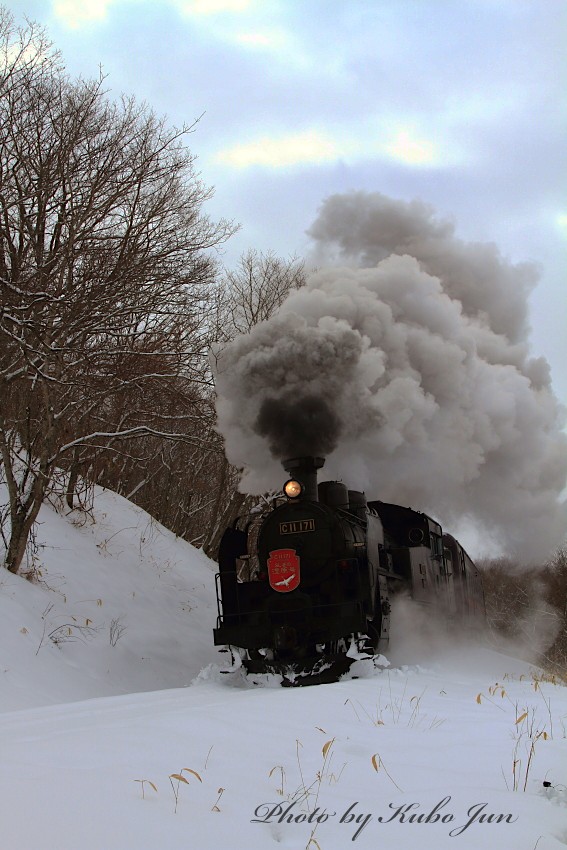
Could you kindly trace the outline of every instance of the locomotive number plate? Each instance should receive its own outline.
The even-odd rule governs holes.
[[[292,534],[315,531],[315,519],[303,519],[301,520],[283,522],[279,524],[279,530],[281,535]]]

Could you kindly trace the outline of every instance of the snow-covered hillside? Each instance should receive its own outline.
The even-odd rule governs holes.
[[[0,575],[0,753],[0,848],[8,850],[161,850],[231,848],[261,850],[277,845],[295,850],[336,850],[348,847],[389,850],[495,848],[558,850],[567,845],[567,688],[534,672],[528,664],[485,647],[446,646],[446,636],[407,639],[408,617],[398,617],[389,667],[379,669],[360,661],[354,671],[358,676],[333,685],[281,690],[272,679],[255,687],[238,671],[222,675],[213,642],[215,566],[200,553],[159,526],[144,513],[110,492],[98,492],[92,517],[66,516],[44,507],[38,535],[41,582],[35,585],[6,573]]]
[[[0,576],[0,709],[14,709],[86,698],[187,685],[212,658],[211,633],[217,613],[213,590],[216,565],[195,548],[176,537],[139,508],[114,493],[97,489],[93,513],[55,511],[49,504],[42,507],[37,535],[40,581],[36,585],[1,570]]]

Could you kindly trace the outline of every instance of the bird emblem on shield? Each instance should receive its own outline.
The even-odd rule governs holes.
[[[295,549],[280,549],[270,552],[267,561],[269,582],[272,589],[278,592],[289,592],[297,588],[300,582],[300,559]]]

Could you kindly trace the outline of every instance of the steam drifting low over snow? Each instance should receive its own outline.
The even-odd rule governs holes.
[[[303,453],[326,455],[326,473],[381,499],[406,504],[433,514],[449,526],[465,518],[506,552],[527,561],[546,556],[566,535],[566,510],[559,497],[567,478],[567,442],[561,430],[563,414],[552,391],[546,360],[529,356],[526,300],[537,278],[533,265],[507,263],[494,245],[466,243],[455,237],[452,223],[438,220],[431,208],[419,202],[406,203],[375,194],[359,192],[328,198],[309,232],[315,242],[318,265],[333,263],[312,275],[304,288],[291,293],[276,315],[231,343],[218,360],[219,423],[231,462],[244,467],[243,490],[257,492],[277,486],[282,479],[281,459]]]

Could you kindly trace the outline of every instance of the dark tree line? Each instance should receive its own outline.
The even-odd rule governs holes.
[[[480,562],[485,593],[488,621],[495,633],[502,636],[519,651],[525,651],[531,658],[536,659],[546,668],[567,678],[567,549],[561,547],[547,564],[529,569],[522,568],[505,558]]]

